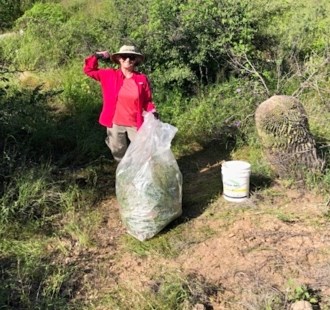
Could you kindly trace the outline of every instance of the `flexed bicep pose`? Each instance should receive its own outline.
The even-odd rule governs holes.
[[[139,52],[135,46],[123,45],[118,52],[110,55],[108,51],[100,51],[86,58],[84,68],[84,73],[90,77],[100,82],[102,91],[103,100],[103,104],[99,119],[99,123],[107,128],[107,134],[106,143],[110,149],[115,160],[119,162],[124,156],[128,146],[134,139],[137,131],[143,122],[143,112],[146,111],[156,112],[155,105],[152,100],[152,93],[149,81],[146,75],[136,71],[136,67],[144,60],[144,56]],[[99,68],[98,63],[99,59],[110,59],[115,63],[119,65],[119,69],[109,68]]]

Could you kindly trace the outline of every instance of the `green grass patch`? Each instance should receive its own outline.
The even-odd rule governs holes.
[[[74,211],[66,213],[65,223],[59,234],[68,237],[78,243],[79,246],[84,247],[88,247],[94,245],[97,241],[94,237],[94,233],[100,226],[103,220],[102,214],[97,210],[91,210],[93,211],[82,212],[84,211],[78,212],[74,212]]]
[[[211,306],[210,299],[216,296],[222,288],[208,282],[202,277],[195,274],[184,275],[180,271],[176,270],[162,275],[156,275],[148,282],[143,290],[128,284],[119,285],[119,287],[101,298],[97,303],[87,309],[93,309],[98,306],[105,306],[115,310],[137,309],[146,310],[161,310],[176,309],[178,310],[191,309],[197,304],[204,305],[206,308]]]
[[[33,239],[23,240],[3,239],[0,243],[0,260],[2,268],[0,279],[2,284],[0,287],[0,306],[13,309],[59,309],[57,308],[66,309],[67,297],[62,294],[62,290],[69,279],[71,271],[66,267],[59,265],[55,265],[48,259],[47,240],[31,240]]]
[[[122,250],[131,253],[140,257],[157,256],[167,259],[171,259],[176,257],[183,251],[188,248],[193,244],[198,244],[212,237],[216,232],[212,227],[206,226],[201,226],[195,227],[194,222],[186,222],[182,223],[177,226],[178,221],[172,223],[156,236],[149,240],[142,242],[127,234],[124,235],[121,239],[121,244]]]

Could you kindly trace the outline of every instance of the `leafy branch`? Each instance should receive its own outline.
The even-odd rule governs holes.
[[[268,96],[270,96],[270,92],[268,88],[264,78],[262,76],[258,71],[249,58],[246,53],[241,54],[243,55],[237,56],[239,55],[234,55],[231,51],[226,54],[228,55],[230,60],[230,64],[236,69],[257,77],[260,81],[264,88]]]

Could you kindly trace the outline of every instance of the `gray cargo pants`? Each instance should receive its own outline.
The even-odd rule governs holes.
[[[105,140],[105,142],[110,149],[113,156],[116,161],[119,162],[124,156],[130,142],[132,142],[135,138],[137,132],[137,128],[135,127],[130,127],[117,125],[113,124],[113,128],[107,127],[107,136]]]

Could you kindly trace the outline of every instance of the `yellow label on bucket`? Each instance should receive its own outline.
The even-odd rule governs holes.
[[[232,192],[244,192],[245,193],[246,192],[246,188],[245,187],[243,188],[233,189],[235,188],[224,187],[224,191],[227,191],[228,190]]]

